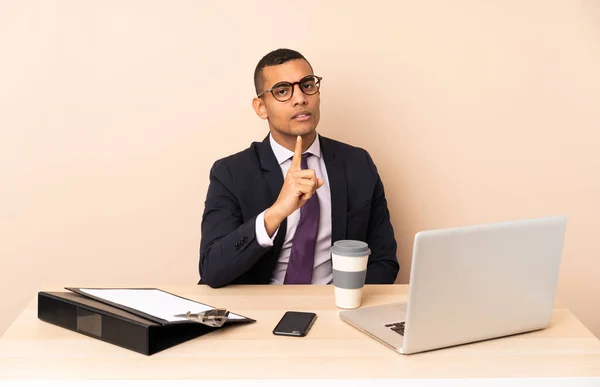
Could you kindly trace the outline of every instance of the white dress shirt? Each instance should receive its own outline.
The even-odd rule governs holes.
[[[324,183],[317,191],[320,208],[320,215],[316,246],[312,280],[312,284],[329,284],[333,281],[331,255],[330,256],[331,244],[332,222],[331,213],[331,198],[329,182],[324,160],[321,153],[318,133],[314,141],[305,153],[313,154],[307,160],[308,168],[314,170],[317,177],[322,179]],[[289,260],[294,235],[300,219],[300,210],[298,209],[287,217],[287,227],[284,242],[271,280],[271,284],[283,284]],[[292,152],[279,144],[269,135],[270,144],[280,166],[284,179],[291,164]],[[264,222],[264,211],[256,217],[256,237],[259,244],[264,247],[272,246],[279,229],[276,230],[272,237],[268,236]]]

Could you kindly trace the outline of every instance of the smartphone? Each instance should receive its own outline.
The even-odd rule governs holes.
[[[302,337],[307,334],[317,317],[315,313],[303,312],[287,311],[283,316],[273,331],[273,334],[280,335]]]

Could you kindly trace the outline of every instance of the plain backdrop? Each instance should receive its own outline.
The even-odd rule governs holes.
[[[559,214],[569,216],[557,296],[596,334],[600,336],[600,204],[600,111],[600,2],[568,0],[444,1],[244,1],[0,0],[0,334],[45,286],[150,286],[196,284],[201,219],[211,163],[266,137],[269,128],[252,110],[254,66],[265,53],[283,46],[301,51],[312,64],[316,74],[323,77],[320,134],[367,149],[380,169],[399,246],[400,284],[408,281],[414,233],[421,230]]]

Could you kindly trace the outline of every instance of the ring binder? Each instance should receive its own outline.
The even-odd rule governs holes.
[[[224,329],[230,325],[256,322],[253,319],[235,314],[223,308],[215,308],[200,303],[209,309],[196,313],[188,312],[174,317],[173,321],[154,316],[140,310],[87,294],[79,288],[66,288],[72,292],[38,292],[38,318],[51,324],[146,355],[150,355],[211,332],[217,329]],[[141,290],[156,290],[166,296],[180,297],[157,289],[137,289]],[[199,304],[194,301],[181,298],[184,302]]]

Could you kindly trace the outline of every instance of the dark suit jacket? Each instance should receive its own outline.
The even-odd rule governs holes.
[[[207,284],[212,287],[220,287],[230,284],[269,284],[285,238],[287,224],[285,220],[280,226],[272,247],[263,247],[258,244],[255,233],[255,222],[258,215],[273,204],[277,198],[284,181],[283,174],[271,147],[268,135],[263,142],[254,142],[248,149],[215,162],[210,172],[210,179],[201,226],[202,235],[199,260],[200,284]],[[384,188],[372,159],[365,150],[319,136],[322,154],[326,167],[331,191],[332,219],[332,243],[344,239],[353,239],[367,242],[371,250],[367,268],[366,283],[394,283],[400,268],[396,256],[397,247],[384,193]]]

